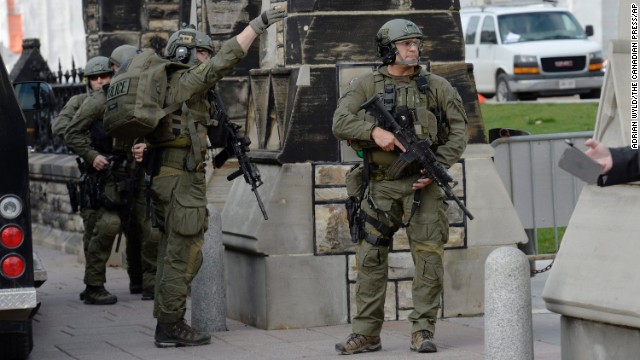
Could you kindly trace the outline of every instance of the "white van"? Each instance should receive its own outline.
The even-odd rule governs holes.
[[[584,30],[572,14],[566,9],[538,5],[524,6],[495,5],[491,6],[461,9],[460,13],[465,43],[465,62],[473,64],[477,91],[487,97],[496,96],[497,101],[524,100],[532,100],[544,96],[572,95],[579,94],[581,98],[599,98],[604,75],[602,50],[601,45],[586,38],[593,35],[593,27],[589,25]]]

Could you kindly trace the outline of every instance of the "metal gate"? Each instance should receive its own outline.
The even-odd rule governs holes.
[[[581,191],[585,183],[579,179],[561,169],[557,165],[559,158],[567,146],[563,140],[570,139],[580,150],[585,150],[584,141],[592,136],[593,132],[576,132],[542,135],[525,135],[499,138],[491,143],[495,150],[494,161],[499,174],[510,196],[519,217],[530,239],[530,244],[537,255],[538,253],[538,229],[547,228],[553,229],[556,253],[559,246],[558,228],[567,226],[572,213]]]

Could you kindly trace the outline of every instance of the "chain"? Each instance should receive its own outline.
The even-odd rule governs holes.
[[[554,258],[551,263],[544,268],[540,270],[531,270],[531,274],[534,274],[532,275],[543,273],[551,269],[555,260]]]

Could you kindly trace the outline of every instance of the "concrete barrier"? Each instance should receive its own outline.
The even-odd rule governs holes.
[[[511,247],[501,247],[491,252],[485,263],[485,358],[492,360],[530,360],[534,359],[531,301],[530,268],[528,259],[522,251]]]
[[[192,299],[191,324],[197,331],[209,332],[226,331],[226,297],[224,275],[224,249],[222,241],[222,230],[220,210],[212,205],[208,205],[209,217],[208,229],[205,235],[205,242],[202,250],[203,254],[203,263],[192,283],[191,295]]]

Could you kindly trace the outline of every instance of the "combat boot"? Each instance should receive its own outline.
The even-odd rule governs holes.
[[[418,330],[420,331],[413,332],[411,338],[411,348],[410,346],[411,351],[416,351],[420,353],[430,353],[437,352],[437,348],[433,342],[433,335],[430,331],[426,330]]]
[[[84,292],[84,304],[103,305],[109,305],[117,303],[117,297],[108,292],[103,286],[87,286]]]
[[[187,324],[183,318],[179,321],[174,323],[164,323],[158,322],[156,327],[155,338],[155,345],[162,348],[167,347],[192,346],[196,346],[209,344],[211,340],[210,334],[198,332]]]
[[[154,292],[152,291],[147,290],[143,290],[142,292],[141,299],[144,300],[154,300]]]
[[[379,336],[369,336],[353,333],[340,343],[337,343],[335,346],[336,351],[344,355],[356,354],[357,353],[377,351],[381,349],[381,342]]]
[[[143,291],[142,283],[135,282],[131,282],[129,286],[130,294],[141,294]]]

